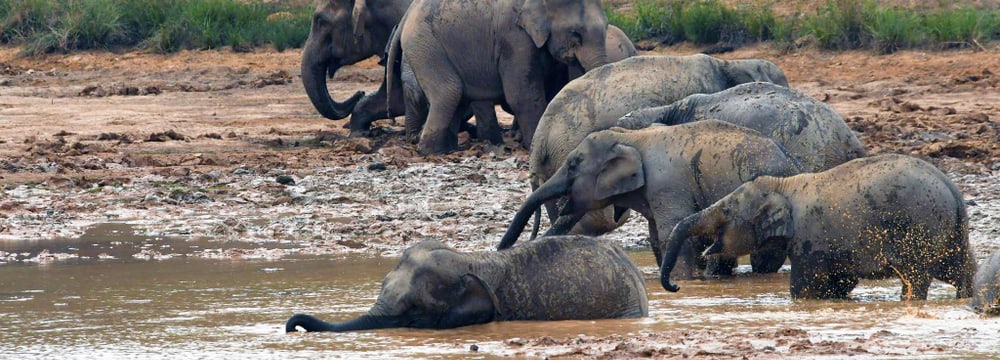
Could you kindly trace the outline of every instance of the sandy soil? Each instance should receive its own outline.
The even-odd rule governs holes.
[[[77,237],[94,223],[127,222],[144,234],[261,243],[260,247],[186,256],[273,258],[296,254],[353,253],[395,253],[421,238],[437,238],[463,249],[488,249],[495,245],[516,208],[527,194],[527,153],[510,142],[504,148],[492,151],[479,143],[467,143],[464,150],[447,156],[421,157],[401,138],[401,122],[382,121],[374,138],[346,138],[345,121],[326,121],[314,111],[300,86],[297,51],[240,53],[224,51],[183,52],[172,55],[90,52],[32,58],[18,57],[16,49],[2,48],[0,58],[0,239],[29,240]],[[760,57],[776,62],[787,74],[791,85],[837,108],[873,154],[891,152],[914,154],[936,164],[961,186],[970,205],[972,240],[979,258],[1000,247],[1000,200],[1000,49],[995,44],[986,51],[906,52],[877,56],[867,52],[830,53],[806,48],[786,53],[761,45],[717,56],[725,58]],[[567,348],[565,355],[614,358],[644,356],[772,357],[833,354],[867,355],[881,348],[878,339],[859,339],[854,343],[813,343],[802,329],[760,335],[775,344],[762,350],[750,345],[755,339],[729,338],[714,333],[650,334],[639,337],[524,340],[511,348]],[[331,87],[337,99],[359,90],[375,90],[382,71],[372,60],[341,70]],[[643,246],[645,231],[640,219],[608,236],[628,246]],[[0,261],[10,262],[71,255],[0,252]],[[654,50],[658,53],[686,54],[698,49],[678,47]],[[141,258],[172,256],[149,249]]]

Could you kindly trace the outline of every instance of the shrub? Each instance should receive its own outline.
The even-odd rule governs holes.
[[[872,45],[879,53],[891,53],[903,48],[910,48],[918,39],[919,35],[917,31],[919,27],[919,19],[912,11],[889,8],[877,8],[870,14],[865,27],[872,40]]]
[[[684,34],[687,39],[699,44],[708,44],[718,42],[724,38],[733,38],[741,30],[732,11],[725,7],[720,2],[710,0],[708,1],[698,1],[689,3],[684,9],[681,19]]]

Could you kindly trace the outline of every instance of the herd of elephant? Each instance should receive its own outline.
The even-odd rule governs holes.
[[[337,120],[348,116],[352,135],[365,135],[373,120],[405,115],[407,132],[423,154],[454,151],[459,131],[475,129],[475,138],[493,142],[502,141],[493,106],[500,105],[515,116],[513,128],[529,155],[531,193],[512,220],[495,252],[461,253],[433,240],[406,249],[396,267],[385,277],[376,304],[363,316],[334,324],[300,313],[286,321],[286,331],[346,331],[395,327],[447,328],[505,320],[549,320],[639,317],[648,315],[646,288],[641,272],[617,244],[597,237],[622,225],[634,210],[649,222],[649,242],[660,269],[660,282],[668,292],[680,290],[671,280],[732,275],[738,257],[748,255],[754,273],[772,273],[790,262],[790,295],[796,299],[845,299],[861,279],[900,278],[902,299],[925,300],[934,278],[955,286],[957,298],[973,297],[972,307],[987,313],[1000,309],[1000,253],[990,258],[977,273],[968,237],[968,217],[961,191],[934,165],[910,156],[891,154],[871,156],[835,110],[791,87],[778,66],[762,59],[723,60],[708,56],[638,56],[629,38],[608,23],[600,0],[328,0],[317,8],[302,60],[302,80],[313,105],[325,117]],[[338,68],[380,54],[387,69],[384,84],[372,95],[359,92],[341,103],[331,98],[324,79]],[[534,216],[533,240],[513,246]],[[552,226],[536,240],[542,212],[546,213]],[[476,127],[465,123],[474,115]]]

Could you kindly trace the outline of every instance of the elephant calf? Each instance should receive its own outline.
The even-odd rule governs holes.
[[[638,110],[632,112],[618,120],[618,126],[635,129],[647,126],[652,123],[674,125],[707,119],[715,119],[747,127],[758,131],[785,147],[799,162],[806,172],[823,171],[853,159],[865,156],[866,152],[862,144],[843,120],[830,106],[794,89],[767,82],[753,82],[735,86],[713,94],[694,94],[669,105]]]
[[[797,162],[778,145],[758,132],[725,122],[707,120],[675,126],[658,126],[632,131],[619,128],[593,133],[573,150],[556,173],[530,195],[513,219],[498,248],[503,249],[512,246],[523,230],[530,216],[545,202],[561,196],[568,196],[568,201],[547,235],[560,235],[566,232],[589,211],[614,205],[617,215],[628,209],[636,210],[648,220],[651,246],[657,261],[661,261],[663,241],[677,222],[718,200],[745,182],[763,175],[789,176],[801,172]],[[776,272],[785,261],[784,252],[756,253],[752,260],[755,272]],[[696,252],[685,251],[685,267],[674,275],[691,278],[696,262]],[[721,263],[717,269],[710,268],[709,273],[729,274],[736,264],[734,258]],[[691,248],[699,251],[709,244],[693,244]]]
[[[968,239],[968,219],[963,198],[957,187],[940,171],[931,164],[912,157],[892,154],[856,159],[826,171],[783,178],[763,177],[747,183],[709,207],[679,222],[670,235],[661,270],[661,283],[668,291],[678,291],[668,277],[683,242],[694,236],[711,236],[716,239],[706,253],[736,256],[765,248],[786,249],[791,265],[790,293],[793,298],[846,298],[861,278],[876,279],[898,276],[903,282],[902,298],[926,299],[932,279],[942,280],[956,286],[958,298],[971,297],[975,266]]]
[[[609,242],[582,236],[545,237],[510,251],[495,252],[461,253],[436,241],[425,241],[405,250],[397,266],[384,278],[380,295],[367,314],[345,322],[329,323],[305,314],[295,314],[286,323],[286,332],[294,332],[298,325],[308,331],[348,331],[399,327],[444,329],[495,321],[518,320],[558,320],[643,317],[648,315],[646,290],[641,273],[620,247]]]
[[[973,289],[973,298],[969,305],[974,310],[989,315],[994,316],[1000,314],[1000,251],[993,253],[979,268],[977,271]]]

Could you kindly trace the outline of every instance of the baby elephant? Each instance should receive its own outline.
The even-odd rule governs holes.
[[[784,178],[762,177],[745,184],[709,207],[679,222],[670,235],[661,270],[661,284],[669,291],[677,291],[678,287],[671,283],[668,275],[673,267],[682,243],[691,236],[713,236],[715,241],[705,254],[736,256],[765,248],[785,248],[791,263],[790,293],[793,298],[846,298],[860,278],[877,279],[898,276],[903,282],[902,298],[926,299],[929,286],[935,277],[956,286],[958,298],[971,297],[975,266],[968,239],[967,215],[963,198],[956,186],[940,171],[929,163],[905,155],[881,155],[851,161],[823,172],[804,174]]]
[[[1000,251],[992,254],[979,268],[977,272],[973,289],[973,298],[969,306],[974,310],[978,312],[993,316],[1000,314]]]
[[[329,323],[305,314],[295,314],[286,323],[286,332],[294,332],[298,326],[308,331],[349,331],[398,327],[443,329],[505,320],[558,320],[644,317],[648,315],[646,291],[641,273],[620,247],[609,242],[583,236],[546,237],[509,251],[495,252],[461,253],[436,241],[424,241],[406,250],[395,268],[384,278],[380,295],[367,314],[345,322]]]

